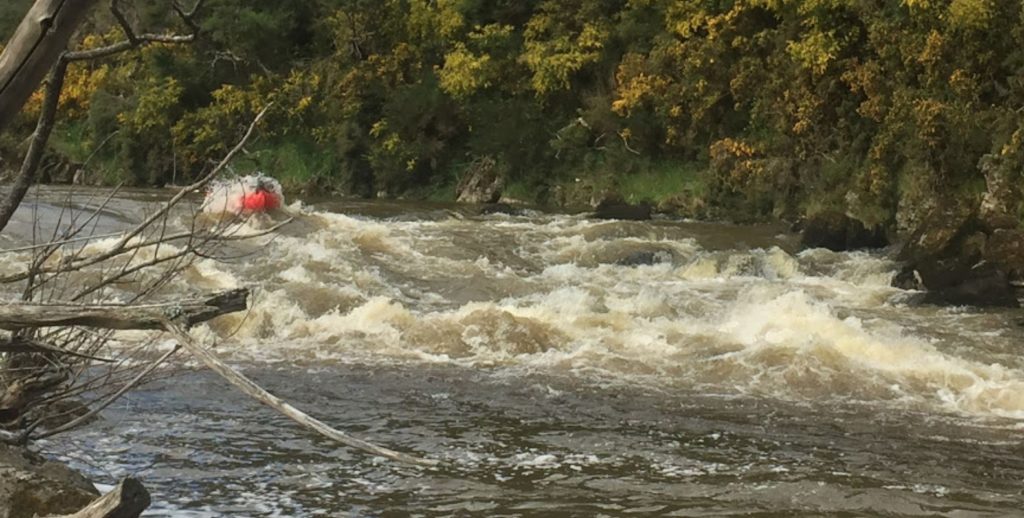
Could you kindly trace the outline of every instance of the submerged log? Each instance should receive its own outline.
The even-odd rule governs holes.
[[[247,306],[248,289],[242,288],[223,292],[209,297],[157,304],[129,305],[115,305],[111,304],[95,305],[8,303],[0,307],[0,328],[12,331],[22,329],[73,325],[115,329],[155,330],[164,328],[164,322],[170,320],[181,323],[187,327],[209,320],[221,315],[244,310]]]
[[[129,477],[121,480],[113,490],[95,500],[77,513],[66,515],[52,515],[47,518],[137,518],[151,503],[150,494],[137,479]]]

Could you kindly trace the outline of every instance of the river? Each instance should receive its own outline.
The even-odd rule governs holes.
[[[475,215],[471,208],[395,202],[325,201],[288,207],[298,218],[276,235],[244,244],[230,261],[203,259],[187,270],[174,290],[208,291],[243,286],[256,288],[250,312],[219,318],[194,333],[217,341],[216,352],[265,387],[338,428],[393,448],[442,461],[436,469],[405,466],[336,446],[251,401],[204,369],[192,368],[131,393],[86,428],[47,440],[40,447],[106,485],[129,473],[139,475],[155,497],[149,516],[202,517],[237,516],[1008,516],[1024,509],[1024,368],[1021,311],[917,306],[914,294],[888,286],[896,266],[884,253],[799,250],[796,237],[779,226],[742,226],[669,220],[622,222],[532,211],[519,215]],[[94,231],[108,231],[140,217],[160,194],[137,192],[118,200]],[[0,245],[13,246],[35,218],[45,224],[54,202],[37,199],[24,207]]]

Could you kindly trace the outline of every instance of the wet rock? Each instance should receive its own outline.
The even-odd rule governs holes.
[[[897,257],[906,263],[904,270],[893,279],[893,286],[906,289],[923,289],[928,291],[923,299],[924,303],[983,306],[1019,307],[1019,301],[1012,281],[1019,279],[1024,272],[1024,233],[1014,229],[998,229],[986,232],[987,227],[980,219],[976,210],[961,205],[941,204],[914,230]]]
[[[650,220],[652,216],[652,209],[651,205],[645,203],[637,204],[631,204],[624,201],[610,200],[602,200],[596,207],[592,217],[599,219],[631,220],[636,221]]]
[[[1007,273],[997,265],[987,262],[977,264],[961,276],[957,277],[953,283],[947,286],[934,289],[930,288],[923,298],[923,302],[928,304],[953,305],[966,305],[982,307],[988,306],[1001,307],[1020,307],[1015,288],[1008,281]]]
[[[456,198],[458,202],[467,203],[484,204],[495,203],[500,199],[505,182],[505,178],[503,172],[494,158],[487,156],[476,158],[468,167],[463,178],[459,183],[456,189]]]
[[[90,482],[81,475],[60,463],[49,461],[39,455],[18,447],[0,445],[0,518],[28,518],[76,512],[94,500],[99,494]]]
[[[803,223],[803,228],[801,236],[801,246],[809,248],[826,248],[833,251],[843,251],[870,248],[880,248],[889,245],[884,228],[880,225],[868,229],[862,222],[837,211],[827,211],[809,217]]]
[[[672,216],[678,216],[692,218],[700,218],[706,214],[707,208],[705,200],[701,197],[689,192],[684,192],[667,198],[659,202],[655,208],[655,212]]]
[[[937,206],[911,234],[902,246],[897,259],[911,263],[957,253],[955,249],[958,238],[965,236],[976,231],[975,211],[967,205],[948,203]]]
[[[500,203],[494,203],[488,204],[482,207],[479,213],[481,215],[503,214],[513,216],[520,216],[524,214],[523,209],[514,206],[508,203],[498,202]]]
[[[984,256],[986,260],[1003,266],[1012,280],[1024,280],[1024,230],[1016,229],[995,229],[988,237],[984,251]]]
[[[923,290],[924,288],[923,282],[919,274],[915,269],[908,267],[904,267],[892,278],[891,285],[894,287],[905,290]]]
[[[665,251],[635,251],[617,260],[614,264],[622,266],[639,266],[652,265],[667,262],[671,260],[671,254]]]

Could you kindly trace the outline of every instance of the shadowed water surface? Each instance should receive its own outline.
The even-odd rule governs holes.
[[[759,398],[646,390],[553,377],[439,366],[338,364],[327,368],[246,369],[260,383],[354,433],[445,462],[437,469],[411,468],[353,453],[297,429],[292,423],[232,392],[223,382],[206,373],[191,374],[149,387],[107,414],[105,423],[52,445],[80,452],[71,459],[98,465],[89,470],[108,481],[136,471],[153,491],[157,503],[152,516],[309,516],[313,515],[414,516],[642,516],[801,515],[1004,516],[1020,509],[1024,456],[1013,421],[967,422],[959,418],[838,405],[788,404]]]

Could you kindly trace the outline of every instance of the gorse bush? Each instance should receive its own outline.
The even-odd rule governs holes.
[[[281,168],[301,163],[302,171],[267,171],[295,183],[313,182],[360,195],[434,192],[433,187],[453,184],[477,157],[493,157],[507,169],[509,185],[530,186],[535,200],[581,178],[612,178],[611,185],[650,190],[652,184],[698,192],[712,205],[744,211],[746,217],[794,216],[804,212],[837,209],[871,221],[892,222],[901,207],[942,196],[976,196],[986,179],[980,163],[999,164],[1004,176],[1019,182],[1024,100],[1024,8],[1018,0],[572,0],[568,1],[388,0],[253,1],[211,0],[205,12],[205,38],[195,46],[170,48],[155,46],[142,53],[70,72],[63,120],[89,129],[75,134],[93,146],[117,130],[116,142],[99,151],[120,178],[146,185],[197,175],[265,104],[274,103],[259,148]],[[117,33],[99,13],[82,45],[95,45]],[[173,19],[139,13],[140,23],[173,24]],[[317,160],[294,159],[296,149],[319,155]],[[687,175],[685,182],[663,178],[672,170]]]

